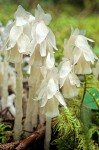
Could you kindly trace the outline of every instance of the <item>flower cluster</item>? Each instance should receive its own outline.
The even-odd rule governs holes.
[[[73,71],[73,65],[71,65],[70,61],[65,58],[64,58],[62,62],[60,63],[59,68],[59,72],[60,84],[60,88],[63,87],[62,92],[63,90],[63,94],[65,98],[70,98],[74,97],[78,95],[78,91],[76,87],[80,87],[80,82],[77,76]]]
[[[31,22],[35,21],[34,20],[34,17],[29,13],[24,10],[21,6],[18,6],[18,8],[16,12],[15,11],[14,19],[15,19],[12,23],[7,26],[6,32],[7,36],[6,41],[6,49],[8,52],[8,58],[9,56],[8,60],[12,62],[17,63],[21,61],[22,61],[23,54],[28,54],[28,51],[30,43],[30,37],[28,36],[32,35],[30,33],[30,26]]]
[[[89,46],[88,41],[93,42],[94,42],[94,41],[88,38],[81,34],[79,30],[78,29],[74,29],[76,30],[72,31],[72,33],[68,41],[66,43],[65,41],[64,52],[64,56],[69,59],[70,59],[70,60],[74,66],[75,70],[74,68],[76,74],[90,74],[92,72],[91,68],[91,64],[94,64],[95,59],[97,59],[97,58],[93,52],[92,53],[92,48]]]
[[[61,105],[66,108],[67,108],[66,102],[64,98],[72,98],[78,95],[78,89],[80,86],[80,81],[77,75],[80,74],[90,74],[92,71],[91,66],[97,58],[93,52],[91,47],[89,46],[88,42],[92,42],[94,41],[86,37],[77,29],[73,30],[70,37],[68,41],[65,41],[64,48],[64,57],[60,63],[58,68],[55,67],[54,49],[57,50],[56,43],[55,35],[48,26],[51,20],[51,16],[43,11],[40,5],[38,5],[34,15],[34,16],[28,12],[24,10],[20,5],[14,15],[14,21],[7,25],[5,32],[6,37],[5,39],[5,43],[4,47],[7,52],[8,56],[8,61],[15,63],[16,74],[16,99],[15,103],[16,109],[11,112],[15,115],[15,124],[16,124],[15,128],[18,127],[17,130],[14,131],[16,135],[15,137],[17,140],[20,136],[22,128],[21,124],[22,120],[22,83],[21,85],[22,76],[21,67],[23,59],[24,54],[28,56],[28,64],[31,68],[29,79],[29,98],[27,102],[26,117],[24,125],[24,130],[32,131],[34,126],[38,124],[38,116],[40,118],[41,112],[44,116],[44,120],[46,117],[46,126],[45,145],[45,149],[49,149],[49,145],[51,136],[51,118],[55,117],[59,115],[59,105]],[[12,103],[13,103],[12,99],[8,105],[13,109]],[[60,89],[62,89],[62,93],[61,95]],[[13,99],[15,98],[14,94]]]
[[[58,77],[58,72],[57,68],[54,67],[50,69],[45,69],[47,68],[43,67],[41,68],[44,79],[43,79],[39,89],[38,88],[37,95],[38,95],[36,99],[37,100],[41,100],[41,102],[42,112],[47,116],[52,118],[58,116],[59,114],[59,108],[58,110],[59,103],[65,107],[66,107],[66,105],[63,97],[59,90]]]
[[[86,37],[77,29],[73,30],[72,28],[72,32],[70,37],[68,41],[65,41],[64,46],[64,57],[62,61],[59,66],[59,72],[60,84],[60,88],[62,88],[62,91],[65,98],[71,98],[78,95],[78,87],[80,87],[80,82],[76,74],[88,74],[92,73],[91,65],[94,64],[95,59],[97,59],[97,58],[93,52],[92,53],[92,48],[89,46],[88,41],[92,42],[94,41]]]

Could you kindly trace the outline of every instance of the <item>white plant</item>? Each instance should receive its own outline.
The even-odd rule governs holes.
[[[44,13],[43,9],[42,9],[39,4],[35,10],[35,19],[32,23],[31,33],[32,39],[30,45],[30,58],[29,63],[31,66],[31,71],[29,81],[29,88],[30,86],[29,95],[29,99],[27,103],[27,108],[25,124],[24,129],[27,131],[32,131],[34,126],[37,126],[37,118],[39,111],[39,106],[38,102],[34,101],[33,99],[35,98],[36,94],[36,90],[39,88],[42,78],[40,67],[41,67],[44,65],[49,68],[52,68],[54,65],[55,60],[54,59],[54,55],[53,48],[57,50],[56,46],[56,42],[55,37],[53,33],[49,28],[48,26],[51,20],[51,16],[48,14]],[[32,118],[34,119],[31,119]]]
[[[64,97],[66,98],[70,98],[74,97],[78,95],[78,91],[77,87],[80,87],[80,82],[77,76],[74,72],[73,65],[72,66],[69,60],[64,58],[62,62],[60,63],[59,68],[59,74],[60,84],[60,88],[62,88],[62,92]]]
[[[27,29],[31,22],[32,20],[33,22],[34,18],[31,14],[27,12],[26,12],[20,5],[15,13],[14,18],[15,19],[7,28],[7,35],[5,49],[8,53],[8,58],[7,58],[9,62],[15,63],[16,77],[16,98],[15,103],[16,113],[15,117],[14,132],[14,137],[15,139],[19,139],[22,132],[22,115],[23,117],[22,108],[22,74],[21,67],[23,56],[23,54],[28,54],[27,50],[30,43],[30,38],[28,36],[30,29],[28,31]]]
[[[89,46],[88,41],[90,42],[94,42],[94,41],[88,38],[81,34],[79,30],[78,29],[74,29],[76,30],[72,31],[71,35],[68,41],[65,42],[64,49],[64,54],[65,58],[71,59],[70,60],[74,66],[74,70],[76,74],[88,74],[92,73],[91,65],[94,64],[95,59],[97,59],[96,55],[93,52],[91,47]]]
[[[38,97],[35,99],[40,101],[40,107],[42,108],[41,113],[45,115],[46,120],[46,124],[45,141],[45,150],[49,150],[51,137],[51,119],[59,115],[59,104],[64,105],[62,106],[66,107],[66,104],[64,99],[62,95],[59,90],[59,85],[58,72],[57,68],[46,69],[44,66],[42,69],[41,67],[43,75],[44,79],[43,79],[39,89],[38,89],[37,93]]]
[[[4,48],[7,55],[7,60],[15,64],[16,76],[16,89],[15,110],[13,106],[13,101],[15,97],[14,94],[8,97],[8,101],[7,106],[9,106],[11,113],[15,116],[14,133],[14,138],[19,139],[22,132],[22,115],[23,117],[22,108],[22,70],[21,66],[23,61],[23,55],[26,54],[30,56],[29,61],[29,65],[31,69],[29,79],[29,98],[27,102],[26,119],[25,118],[24,129],[26,131],[33,131],[33,127],[38,126],[38,117],[39,115],[40,124],[42,124],[46,121],[45,147],[45,150],[49,150],[50,146],[51,134],[51,118],[59,116],[59,107],[60,103],[63,107],[67,108],[64,98],[72,98],[78,95],[78,89],[80,86],[80,81],[76,74],[90,74],[92,71],[91,66],[97,58],[89,45],[87,41],[92,42],[94,41],[85,37],[78,29],[72,30],[71,36],[70,36],[69,40],[65,42],[64,49],[64,57],[59,66],[58,69],[54,66],[55,61],[53,49],[57,50],[56,44],[56,40],[54,34],[48,26],[51,20],[51,16],[45,13],[39,4],[35,10],[35,17],[28,12],[24,10],[20,5],[15,13],[13,22],[7,26],[5,34],[6,35]],[[62,88],[63,97],[59,89]],[[25,131],[25,135],[26,137],[29,133]]]

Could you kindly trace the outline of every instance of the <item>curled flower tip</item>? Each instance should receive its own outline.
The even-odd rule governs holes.
[[[21,5],[19,5],[16,12],[15,11],[14,17],[16,21],[16,25],[18,26],[22,26],[28,23],[29,22],[31,22],[35,20],[34,16],[31,15],[33,14],[31,14],[24,9]]]
[[[51,20],[51,15],[47,13],[44,13],[44,11],[38,3],[37,8],[36,10],[35,8],[35,18],[38,22],[39,21],[43,20],[46,25],[50,25],[49,24]]]

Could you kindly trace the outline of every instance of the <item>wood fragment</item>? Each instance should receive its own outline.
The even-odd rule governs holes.
[[[36,141],[40,138],[44,136],[45,130],[45,126],[43,126],[43,127],[34,132],[34,133],[25,139],[21,141],[19,145],[17,146],[15,150],[26,150],[26,148],[28,148],[32,143]]]
[[[33,143],[39,139],[44,136],[45,130],[45,126],[42,127],[38,129],[28,137],[26,139],[19,141],[17,141],[5,144],[1,144],[0,146],[0,150],[25,150]]]

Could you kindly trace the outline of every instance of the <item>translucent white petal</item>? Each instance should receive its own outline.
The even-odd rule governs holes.
[[[80,87],[80,82],[77,76],[77,75],[72,72],[72,73],[69,74],[69,78],[70,82],[72,85],[77,85],[75,86]]]
[[[18,26],[22,26],[26,24],[27,22],[28,21],[24,19],[26,18],[18,17],[16,19],[16,25]]]
[[[86,39],[87,40],[91,42],[93,42],[95,41],[89,38],[85,37]]]
[[[14,47],[8,51],[8,55],[7,59],[9,62],[16,63],[22,62],[23,55],[20,53],[19,53],[17,45],[14,46],[16,47]]]
[[[23,28],[21,27],[19,27],[14,25],[11,29],[9,36],[11,46],[13,47],[22,33],[23,32]]]
[[[71,34],[74,35],[79,35],[79,31],[80,32],[78,28],[77,27],[74,31],[73,27],[72,30]]]
[[[35,17],[29,13],[29,19],[28,17],[29,23],[30,23],[35,21]]]
[[[38,3],[37,8],[36,10],[35,8],[35,17],[36,21],[41,21],[42,19],[47,26],[50,22],[51,20],[51,18],[50,14],[45,14],[44,11]]]
[[[66,104],[64,99],[62,95],[58,90],[55,95],[55,96],[58,100],[60,104],[62,104],[65,108],[66,106]]]
[[[75,48],[73,52],[74,60],[74,62],[72,63],[76,64],[79,60],[82,54],[82,51],[80,49],[76,48]]]
[[[24,8],[20,5],[19,5],[16,12],[15,11],[14,17],[16,20],[16,17],[25,16],[27,13]]]
[[[34,39],[36,38],[36,31],[37,23],[33,24],[32,25],[31,33],[32,39]]]
[[[56,46],[56,41],[54,33],[49,29],[49,32],[47,37],[49,42],[53,47],[55,50],[58,50]]]
[[[41,43],[40,46],[40,53],[42,57],[46,56],[46,41],[45,41]]]
[[[62,90],[63,96],[66,98],[72,98],[78,95],[78,91],[76,87],[76,86],[70,84],[69,79],[67,79],[64,84]]]
[[[66,77],[62,78],[59,78],[60,89],[64,84],[66,79]]]
[[[30,47],[29,51],[30,55],[33,55],[34,52],[37,44],[36,41],[36,39],[32,40],[30,43]]]
[[[42,97],[41,106],[42,107],[44,107],[46,104],[48,100],[47,97]]]
[[[25,54],[27,50],[28,45],[30,45],[30,40],[27,35],[26,36],[23,32],[23,35],[22,33],[18,40],[17,45],[18,43],[18,49],[20,53],[24,53]]]
[[[73,52],[74,44],[74,36],[71,36],[67,42],[65,39],[64,46],[64,56],[69,59],[71,59],[73,56],[70,54]]]
[[[40,20],[39,21],[43,18],[44,14],[44,11],[38,3],[37,8],[36,10],[35,8],[35,16],[36,20]]]
[[[84,56],[86,61],[88,61],[92,62],[93,65],[94,62],[94,58],[95,60],[93,52],[91,50],[87,50],[83,52]]]
[[[21,6],[19,5],[17,10],[14,15],[14,17],[16,20],[16,25],[18,26],[22,26],[26,24],[26,22],[27,24],[29,20],[30,21],[34,20],[34,18],[29,12],[25,11],[25,9]]]
[[[58,116],[59,114],[59,107],[58,109],[59,104],[58,100],[55,98],[51,98],[53,99],[49,99],[46,104],[45,107],[43,107],[42,113],[49,117],[53,118],[54,117]]]
[[[69,61],[64,61],[60,63],[59,68],[59,77],[62,78],[66,77],[68,75],[72,68],[71,69],[71,65]]]
[[[52,78],[48,81],[47,90],[47,99],[51,99],[55,94],[57,90],[57,87],[53,79]]]
[[[46,64],[47,68],[52,68],[54,65],[55,59],[54,58],[54,54],[52,54],[48,53],[46,60]]]
[[[39,44],[44,41],[47,36],[47,35],[49,31],[48,27],[45,25],[43,21],[42,21],[39,23],[38,24],[36,28],[36,40],[38,44],[39,42]]]
[[[25,35],[26,34],[30,39],[32,38],[31,34],[31,30],[32,28],[31,24],[27,23],[28,24],[24,25],[23,31]]]
[[[82,35],[78,35],[75,41],[75,44],[79,49],[84,50],[90,49],[89,44],[88,46],[88,41],[87,40],[91,41],[92,42],[94,41],[92,40],[87,38]]]
[[[82,54],[78,62],[74,67],[75,73],[78,74],[90,74],[92,72],[90,64],[90,62],[87,62],[84,57]]]
[[[10,22],[10,23],[6,25],[5,30],[3,34],[4,38],[7,37],[8,37],[12,27],[15,25],[15,22]]]
[[[41,100],[42,98],[45,99],[44,96],[45,98],[46,92],[45,94],[46,88],[45,86],[47,86],[42,84],[41,83],[41,87],[38,89],[37,94],[38,95],[37,100]],[[46,99],[47,99],[47,98],[46,97]]]
[[[49,25],[49,24],[51,20],[52,19],[50,14],[44,14],[43,19],[45,24],[48,25]]]

